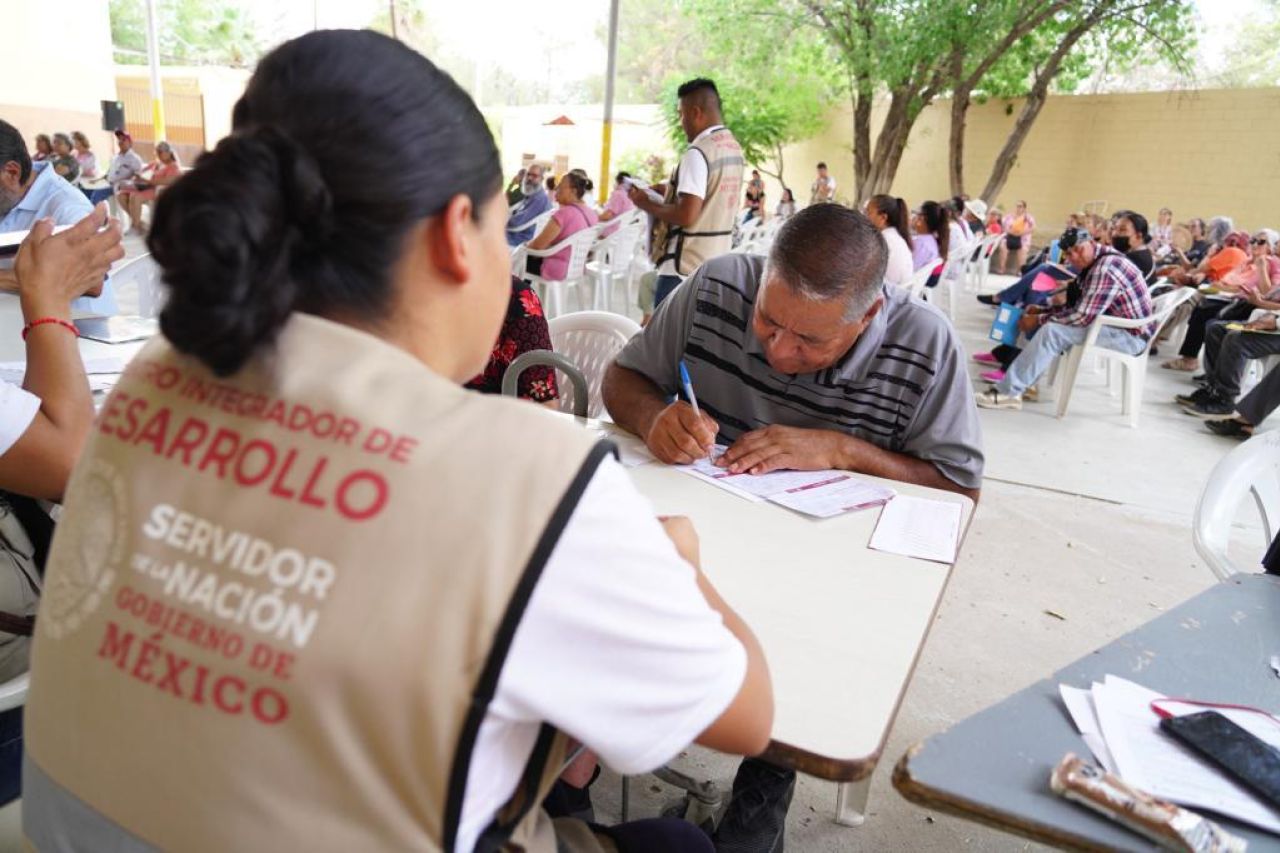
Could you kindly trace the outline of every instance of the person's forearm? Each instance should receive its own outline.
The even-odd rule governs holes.
[[[981,490],[963,487],[946,477],[930,462],[905,454],[883,449],[861,439],[841,433],[843,440],[836,468],[843,469],[885,478],[964,494],[977,503]]]
[[[48,459],[44,470],[39,473],[44,483],[32,483],[32,487],[42,496],[60,495],[88,435],[94,415],[92,397],[77,343],[77,336],[57,323],[47,323],[31,328],[25,342],[27,360],[23,388],[40,398],[40,407],[37,417],[42,418],[56,431],[57,459]],[[26,322],[49,317],[68,320],[70,310],[46,305],[23,305]]]
[[[774,701],[771,677],[763,650],[757,638],[747,624],[724,600],[702,571],[696,566],[698,585],[711,608],[721,615],[726,627],[741,643],[747,655],[744,682],[734,702],[734,706],[742,716],[766,716],[759,728],[766,735],[751,746],[759,748],[741,750],[745,754],[758,754],[768,746],[774,714]],[[713,740],[700,738],[702,744],[715,749],[717,745]],[[727,714],[735,713],[730,709]]]
[[[602,399],[615,423],[644,440],[655,420],[668,404],[667,397],[654,382],[642,374],[612,363],[607,370],[602,387]]]

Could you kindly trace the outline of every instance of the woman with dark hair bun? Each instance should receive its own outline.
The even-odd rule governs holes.
[[[564,243],[570,236],[596,225],[599,220],[598,215],[584,199],[594,186],[583,170],[575,169],[565,174],[558,183],[555,193],[555,199],[559,206],[542,230],[527,244],[529,249],[540,250]],[[547,257],[530,257],[527,262],[527,270],[549,280],[563,280],[567,274],[571,249],[567,246],[555,254]]]
[[[446,74],[402,43],[369,31],[318,31],[285,43],[262,59],[234,111],[232,132],[159,198],[148,242],[169,291],[158,337],[145,346],[104,404],[67,491],[34,642],[23,797],[25,835],[41,852],[122,849],[247,850],[710,850],[710,840],[693,824],[663,819],[604,829],[552,818],[541,808],[574,738],[624,774],[648,771],[697,740],[723,752],[757,753],[769,742],[773,696],[758,643],[697,570],[697,540],[686,520],[657,520],[610,451],[585,429],[520,402],[463,390],[491,353],[510,295],[505,199],[496,148],[479,110]],[[351,151],[400,169],[353,170]]]

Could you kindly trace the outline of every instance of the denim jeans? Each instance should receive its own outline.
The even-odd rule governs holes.
[[[1055,358],[1083,342],[1088,332],[1087,327],[1065,325],[1061,323],[1049,322],[1040,328],[1037,333],[1009,367],[1004,378],[995,386],[1000,394],[1019,397],[1029,386],[1033,385],[1050,366]],[[1125,330],[1111,327],[1103,327],[1097,339],[1099,346],[1135,356],[1146,347],[1147,340]]]

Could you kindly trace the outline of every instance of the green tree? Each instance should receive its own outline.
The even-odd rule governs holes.
[[[980,198],[996,199],[1017,162],[1017,155],[1052,90],[1070,92],[1104,60],[1114,68],[1124,68],[1155,52],[1189,74],[1185,56],[1190,54],[1195,42],[1191,4],[1186,0],[1085,0],[1057,12],[1033,33],[1026,36],[1002,56],[1001,64],[987,79],[992,89],[1005,97],[1022,94],[1025,98],[1008,138],[994,161]],[[959,157],[953,150],[953,177],[957,174]],[[958,182],[952,188],[959,193],[964,185]]]
[[[1213,81],[1225,87],[1255,87],[1280,85],[1280,50],[1276,49],[1280,42],[1280,0],[1266,0],[1259,12],[1244,24],[1238,37],[1226,51],[1224,68]]]
[[[160,55],[163,61],[187,64],[215,64],[236,67],[252,67],[264,50],[254,22],[243,5],[227,0],[160,0],[157,4],[157,22]],[[145,0],[110,0],[109,9],[115,60],[125,64],[147,64],[147,49]]]
[[[678,149],[686,144],[676,110],[676,90],[681,82],[696,77],[714,78],[723,102],[725,122],[743,148],[746,161],[786,186],[784,146],[812,137],[825,128],[838,82],[830,73],[831,61],[828,48],[813,33],[803,32],[781,41],[774,34],[775,21],[764,17],[740,18],[732,0],[690,0],[685,9],[695,22],[688,39],[699,48],[700,61],[666,77],[661,96],[668,132]]]

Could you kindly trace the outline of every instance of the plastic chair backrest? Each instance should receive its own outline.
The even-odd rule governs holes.
[[[150,254],[144,254],[129,261],[110,273],[113,286],[118,294],[132,285],[136,290],[139,317],[151,318],[157,316],[162,308],[167,294],[161,286],[161,270]]]
[[[609,312],[586,311],[567,314],[552,318],[548,323],[553,347],[556,352],[566,356],[582,371],[587,383],[589,398],[586,416],[597,417],[605,410],[601,395],[601,386],[605,372],[617,354],[634,335],[640,332],[639,324],[627,317]],[[572,411],[576,400],[561,387],[561,411]]]
[[[927,263],[919,269],[915,271],[909,280],[907,286],[911,296],[917,298],[921,298],[925,290],[927,283],[935,271],[938,267],[938,263]]]
[[[524,371],[530,368],[540,366],[551,366],[568,377],[574,392],[573,398],[575,402],[573,413],[579,417],[587,417],[587,406],[586,401],[589,397],[585,378],[575,364],[564,355],[547,350],[531,350],[519,356],[511,362],[503,376],[501,391],[504,396],[519,397],[519,380]]]
[[[525,273],[527,254],[527,247],[524,243],[511,250],[511,271],[514,276],[519,277],[523,277]]]
[[[7,681],[0,684],[0,712],[24,706],[29,688],[29,672],[24,672]]]
[[[1168,323],[1177,307],[1195,295],[1191,288],[1182,287],[1162,294],[1153,298],[1153,311],[1152,315],[1156,321],[1156,329],[1149,339],[1144,353],[1150,351],[1164,326]]]
[[[599,226],[594,226],[574,233],[564,242],[568,244],[570,252],[567,268],[564,280],[569,281],[580,279],[585,275],[585,267],[588,261],[589,255],[598,238]]]
[[[1213,469],[1197,504],[1193,524],[1193,539],[1196,550],[1218,577],[1225,580],[1233,574],[1244,571],[1229,558],[1228,549],[1238,507],[1242,501],[1251,497],[1261,517],[1263,538],[1258,560],[1280,531],[1280,431],[1271,430],[1254,436],[1228,453]]]

